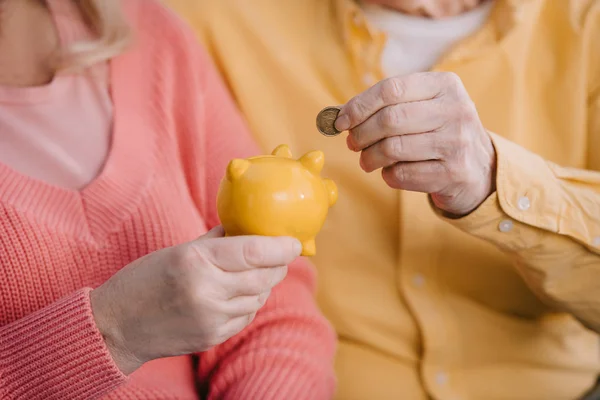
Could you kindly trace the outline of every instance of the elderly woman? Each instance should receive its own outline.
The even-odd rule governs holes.
[[[0,10],[0,399],[44,399],[304,399],[308,389],[312,399],[329,399],[334,391],[333,358],[335,339],[332,329],[316,308],[312,295],[315,273],[307,261],[292,262],[300,255],[301,243],[289,237],[224,237],[218,225],[215,197],[221,177],[230,158],[257,154],[257,149],[206,53],[199,47],[190,29],[155,0],[2,0]]]
[[[291,143],[297,152],[316,147],[325,151],[329,159],[327,174],[335,179],[343,193],[320,239],[317,265],[320,273],[319,302],[341,339],[336,364],[339,383],[338,399],[576,399],[592,388],[600,370],[600,195],[600,158],[600,2],[591,0],[323,0],[242,2],[233,0],[170,1],[194,25],[216,59],[259,142],[267,148],[281,142]],[[342,105],[336,128],[350,131],[346,141],[319,136],[314,125],[315,114],[327,105]]]

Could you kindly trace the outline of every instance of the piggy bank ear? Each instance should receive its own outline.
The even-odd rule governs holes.
[[[306,168],[315,174],[319,174],[323,168],[324,164],[324,156],[323,152],[319,151],[311,151],[300,158],[300,163]]]
[[[338,198],[338,191],[337,186],[332,180],[328,179],[324,179],[324,183],[327,191],[329,203],[330,208],[332,206],[337,202]]]
[[[240,178],[247,170],[250,166],[250,161],[243,159],[235,159],[229,162],[227,169],[227,179],[232,182]]]
[[[271,155],[284,158],[292,158],[292,154],[290,149],[287,145],[283,144],[281,145],[280,145],[274,149]]]

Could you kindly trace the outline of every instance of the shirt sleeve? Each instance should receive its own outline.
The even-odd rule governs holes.
[[[305,399],[308,392],[313,400],[324,400],[332,398],[335,385],[333,360],[336,344],[335,332],[317,308],[314,298],[315,270],[306,259],[301,258],[289,266],[287,277],[272,292],[268,301],[245,330],[225,343],[201,354],[198,369],[198,377],[209,399],[232,399],[295,400]],[[262,153],[253,139],[231,96],[208,55],[192,38],[192,34],[186,30],[184,37],[189,46],[188,52],[193,58],[186,63],[195,69],[186,79],[191,90],[197,95],[195,104],[182,104],[188,111],[179,123],[180,130],[189,137],[182,139],[184,156],[190,190],[210,228],[219,223],[216,206],[218,188],[229,161],[234,158],[244,158]],[[189,84],[196,81],[197,87]]]
[[[518,270],[529,285],[541,298],[554,305],[557,309],[571,313],[589,328],[600,333],[600,171],[562,167],[550,162],[514,143],[492,133],[492,138],[497,154],[497,191],[486,200],[476,211],[461,219],[445,219],[450,223],[464,231],[494,244],[512,257]],[[590,144],[600,144],[600,100],[591,101],[589,112]]]

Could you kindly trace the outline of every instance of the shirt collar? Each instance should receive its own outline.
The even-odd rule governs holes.
[[[489,22],[496,24],[499,35],[503,36],[509,32],[512,27],[520,21],[524,7],[528,4],[536,0],[495,0],[497,4],[495,5]],[[358,21],[362,21],[364,18],[362,11],[356,0],[331,0],[334,4],[335,19],[343,32],[348,32],[352,25]]]
[[[466,40],[457,53],[451,58],[462,58],[476,52],[487,45],[499,42],[511,32],[515,26],[519,24],[525,17],[525,13],[530,7],[531,3],[536,3],[542,0],[495,0],[496,2],[488,21],[482,30]],[[352,33],[354,28],[359,25],[366,28],[367,34],[373,38],[380,38],[381,34],[373,30],[368,24],[360,6],[356,0],[330,0],[333,4],[334,20],[341,31],[342,38],[346,46],[352,51],[351,40]]]

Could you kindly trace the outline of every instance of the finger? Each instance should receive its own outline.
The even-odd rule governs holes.
[[[225,232],[224,231],[223,227],[220,225],[214,227],[209,231],[203,235],[198,238],[200,240],[210,239],[224,237]]]
[[[440,93],[441,87],[437,78],[439,73],[428,72],[424,73],[418,73],[386,79],[380,82],[353,98],[343,106],[336,120],[335,125],[336,129],[342,131],[354,128],[364,122],[379,110],[390,105],[427,100],[434,98]]]
[[[229,317],[234,318],[255,313],[264,306],[271,292],[270,290],[257,295],[251,296],[241,296],[233,298],[226,302],[225,307],[225,312]]]
[[[412,162],[398,163],[382,169],[382,176],[385,182],[392,188],[427,193],[432,193],[441,192],[448,184],[450,180],[449,174],[443,161],[422,161],[420,162]]]
[[[256,313],[249,314],[236,317],[231,319],[221,326],[220,329],[221,343],[236,335],[243,331],[246,327],[252,323],[256,316]]]
[[[400,162],[411,162],[435,160],[442,158],[442,153],[441,146],[443,142],[440,133],[435,132],[425,133],[390,137],[376,143],[362,151],[360,159],[361,168],[366,172],[370,172],[393,165]]]
[[[226,273],[224,277],[223,285],[226,289],[226,298],[230,299],[241,296],[256,296],[269,291],[285,279],[288,271],[287,266],[280,266],[271,268],[259,268],[247,271]]]
[[[445,118],[441,111],[441,102],[434,100],[423,101],[399,104],[382,108],[360,125],[352,129],[348,138],[348,144],[350,149],[356,151],[360,151],[385,138],[395,136],[431,132],[443,126]]]
[[[298,240],[293,238],[285,237],[243,236],[231,237],[219,238],[197,242],[196,245],[201,246],[209,259],[214,265],[225,271],[232,272],[246,271],[257,268],[266,268],[279,266],[289,264],[299,256],[302,250],[302,246]]]

